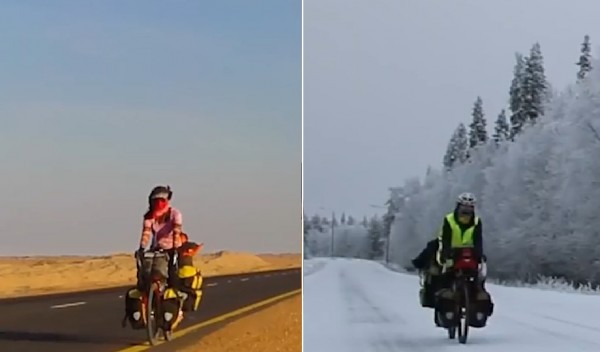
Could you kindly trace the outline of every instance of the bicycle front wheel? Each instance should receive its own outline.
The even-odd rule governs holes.
[[[459,311],[460,313],[458,323],[458,339],[460,344],[465,344],[467,340],[471,314],[470,310],[471,304],[469,285],[464,281],[461,283],[461,287],[460,291],[463,297],[460,301],[460,307]]]
[[[158,298],[156,295],[156,283],[153,283],[150,287],[148,294],[147,313],[146,311],[147,321],[147,334],[148,340],[151,345],[156,345],[158,341],[158,327],[157,316]]]

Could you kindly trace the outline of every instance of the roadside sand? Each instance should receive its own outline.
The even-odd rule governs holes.
[[[196,344],[185,349],[181,352],[235,352],[239,351],[252,352],[300,352],[302,348],[302,302],[301,295],[297,294],[262,310],[234,321],[222,328],[205,336]]]
[[[0,298],[28,295],[33,295],[62,292],[135,284],[135,261],[132,254],[116,254],[112,255],[91,257],[64,256],[46,257],[0,257],[0,276],[2,280],[0,287]],[[302,265],[301,254],[257,254],[238,252],[221,251],[216,253],[200,254],[195,257],[195,265],[200,268],[205,277],[219,275],[254,272],[268,270],[298,267]]]

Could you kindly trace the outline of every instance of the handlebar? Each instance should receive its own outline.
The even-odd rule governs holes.
[[[145,251],[143,254],[144,258],[155,258],[166,257],[168,254],[166,252],[162,251]]]
[[[148,250],[141,251],[136,251],[135,254],[136,258],[141,258],[139,257],[146,258],[151,258],[149,259],[156,258],[160,258],[168,256],[170,250],[161,249],[159,248],[160,249]]]

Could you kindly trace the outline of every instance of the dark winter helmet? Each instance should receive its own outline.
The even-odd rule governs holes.
[[[173,192],[172,191],[170,187],[171,186],[157,186],[152,189],[152,190],[148,198],[149,203],[154,199],[160,198],[164,199],[171,200]]]

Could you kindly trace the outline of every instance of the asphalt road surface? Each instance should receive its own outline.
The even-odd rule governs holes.
[[[128,287],[119,287],[92,291],[0,300],[0,351],[21,352],[82,352],[97,352],[116,351],[147,342],[145,330],[132,330],[129,326],[122,328],[121,323],[124,313],[124,295]],[[186,312],[185,318],[176,331],[202,322],[284,293],[301,289],[301,269],[275,271],[205,278],[203,297],[198,312]],[[151,350],[176,350],[185,342],[187,335],[154,348]],[[219,326],[209,326],[191,334],[202,334],[213,330]]]

